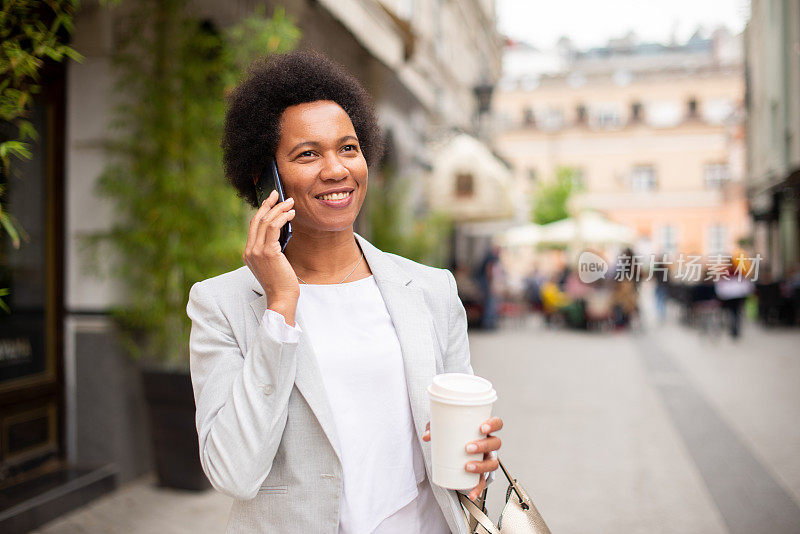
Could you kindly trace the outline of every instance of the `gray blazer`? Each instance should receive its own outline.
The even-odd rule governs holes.
[[[192,321],[190,340],[190,369],[196,406],[196,425],[199,438],[199,454],[204,472],[215,489],[234,498],[226,533],[337,533],[343,480],[339,442],[319,367],[305,331],[297,343],[281,343],[259,326],[268,304],[260,284],[247,266],[192,285],[186,312]],[[430,416],[426,389],[435,374],[450,372],[471,373],[466,316],[451,271],[426,266],[393,254],[380,251],[361,236],[355,235],[391,316],[400,342],[413,417],[429,480],[432,476],[430,443],[420,440]],[[456,492],[432,484],[434,495],[452,532],[468,533]],[[298,309],[295,321],[304,329],[303,318]]]

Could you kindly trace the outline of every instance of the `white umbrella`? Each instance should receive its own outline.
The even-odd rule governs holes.
[[[598,212],[582,212],[575,218],[569,218],[542,226],[541,231],[540,241],[544,243],[561,244],[582,246],[589,245],[616,245],[631,244],[635,238],[635,231],[627,226],[610,220]]]
[[[542,233],[541,226],[536,224],[531,223],[526,225],[518,226],[511,228],[504,232],[504,242],[506,246],[517,246],[534,245],[539,242]]]

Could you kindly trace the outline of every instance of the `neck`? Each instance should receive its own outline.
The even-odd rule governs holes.
[[[284,252],[296,275],[309,282],[334,283],[338,282],[349,273],[360,259],[362,252],[357,243],[352,227],[345,230],[334,232],[313,233],[304,232],[301,228],[293,229],[293,234]],[[358,269],[363,269],[366,262],[363,259]],[[356,276],[355,271],[351,278]]]

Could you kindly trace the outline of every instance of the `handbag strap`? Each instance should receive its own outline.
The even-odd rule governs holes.
[[[466,507],[470,514],[465,513],[465,518],[468,528],[470,528],[468,514],[475,518],[484,529],[491,534],[500,534],[500,532],[484,512],[479,509],[468,497],[460,493],[457,493],[462,504]]]
[[[528,506],[523,499],[522,494],[516,480],[512,477],[510,475],[506,469],[498,456],[497,459],[500,467],[509,482],[510,486],[516,494],[519,500],[522,507],[527,510]]]
[[[466,510],[463,510],[468,529],[472,530],[470,523],[470,514],[489,534],[500,534],[499,530],[494,525],[485,513],[468,497],[462,493],[456,492],[460,501]],[[497,458],[499,465],[503,473],[509,481],[510,487],[516,494],[523,509],[527,510],[529,506],[524,500],[515,479],[511,477],[498,455]],[[488,491],[488,484],[483,491],[482,503],[484,510]]]

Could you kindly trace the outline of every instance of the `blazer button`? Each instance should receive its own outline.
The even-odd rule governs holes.
[[[269,384],[262,386],[262,389],[265,395],[269,395],[273,393],[274,392],[274,388],[273,385]]]

